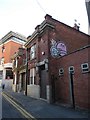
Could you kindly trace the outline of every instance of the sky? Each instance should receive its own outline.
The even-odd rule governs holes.
[[[88,34],[88,20],[85,3],[85,0],[0,0],[0,39],[6,35],[7,33],[11,31],[19,33],[27,37],[33,33],[35,29],[35,27],[43,22],[44,20],[45,15],[48,14],[52,16],[55,19],[72,27],[74,26],[74,20],[76,19],[78,24],[79,22],[80,24],[80,31],[84,32],[84,33]]]

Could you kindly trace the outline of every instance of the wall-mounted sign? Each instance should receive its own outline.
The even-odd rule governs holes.
[[[51,42],[51,46],[50,51],[52,56],[55,57],[63,56],[67,54],[66,45],[62,42],[61,41],[57,42],[56,41],[52,39]]]

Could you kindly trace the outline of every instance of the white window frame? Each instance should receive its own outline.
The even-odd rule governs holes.
[[[82,64],[81,65],[82,73],[90,72],[89,71],[89,64],[88,63],[84,63]],[[87,67],[84,67],[84,65],[87,65]]]
[[[35,44],[31,47],[30,52],[30,60],[34,59],[36,56],[36,44]]]
[[[18,58],[16,56],[16,69],[18,66]]]
[[[75,72],[74,66],[70,66],[69,69],[69,73],[70,73],[74,74]],[[72,70],[70,69],[73,68]]]
[[[59,70],[59,76],[63,75],[64,74],[64,70],[65,69],[61,68]]]
[[[1,65],[3,65],[4,64],[5,58],[1,58]]]
[[[35,72],[35,68],[31,68],[33,69],[30,69],[30,85],[34,85],[35,81],[35,74],[36,76]],[[32,84],[31,81],[31,77],[32,77],[33,81],[32,79]],[[32,75],[31,75],[31,71],[32,71]]]

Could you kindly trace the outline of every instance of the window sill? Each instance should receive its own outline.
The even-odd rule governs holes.
[[[64,74],[60,74],[59,77],[62,76],[64,76]]]
[[[35,59],[37,58],[35,57],[31,59],[29,60],[31,61]]]
[[[90,73],[90,71],[82,71],[82,74]]]

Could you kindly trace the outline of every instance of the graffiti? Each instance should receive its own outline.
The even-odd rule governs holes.
[[[66,55],[67,53],[66,47],[64,43],[60,41],[58,42],[56,42],[56,41],[52,39],[51,42],[51,46],[50,51],[52,56],[56,58],[57,57]]]

